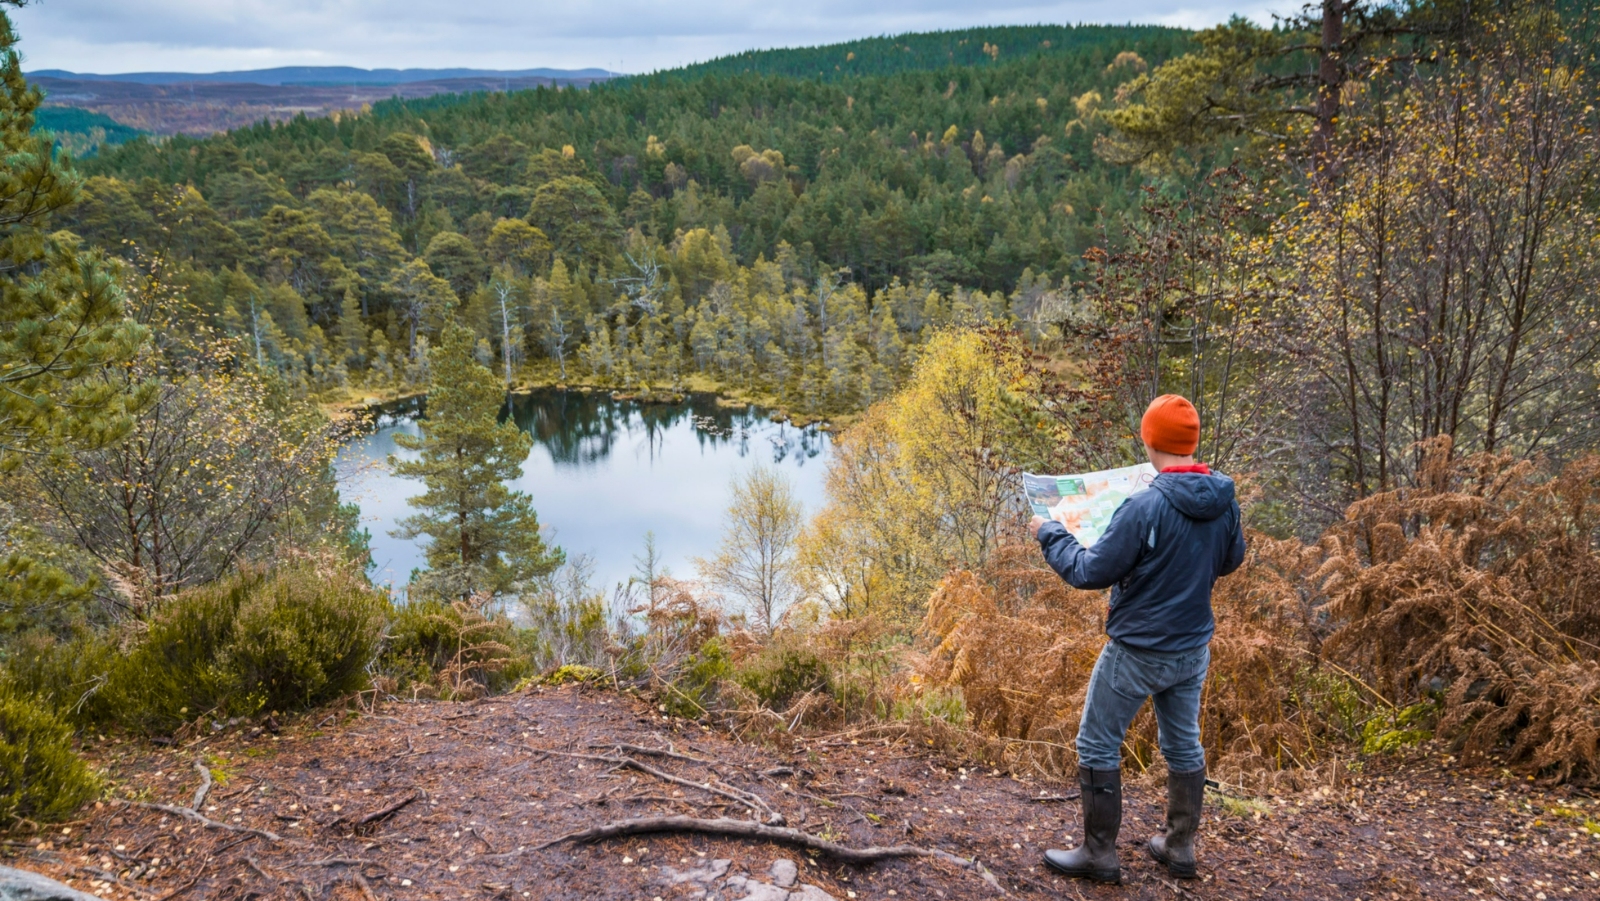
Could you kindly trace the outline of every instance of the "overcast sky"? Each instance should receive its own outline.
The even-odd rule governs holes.
[[[369,68],[467,67],[500,69],[597,67],[635,73],[680,65],[747,49],[821,44],[867,36],[995,24],[1150,22],[1194,27],[1215,24],[1237,11],[1266,22],[1266,9],[1292,9],[1298,4],[1255,0],[1125,0],[1121,2],[1022,0],[792,0],[484,0],[39,0],[11,14],[21,35],[27,70],[55,68],[84,72],[176,71],[205,72],[293,65],[351,65]]]

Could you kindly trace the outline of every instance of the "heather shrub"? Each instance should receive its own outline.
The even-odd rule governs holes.
[[[100,791],[100,781],[71,748],[71,727],[41,699],[21,692],[7,682],[0,682],[0,829],[24,820],[39,823],[65,819]]]
[[[110,721],[101,690],[119,649],[103,635],[85,628],[67,637],[61,637],[45,631],[37,630],[17,636],[6,643],[5,680],[17,691],[35,698],[74,724]]]
[[[733,680],[749,691],[766,707],[777,710],[786,709],[797,697],[810,693],[829,693],[832,682],[830,669],[814,651],[796,642],[779,640],[773,642],[739,664],[733,673]]]
[[[122,651],[110,661],[97,707],[107,717],[136,730],[165,734],[205,713],[220,712],[239,687],[232,675],[219,663],[225,646],[229,643],[240,605],[266,579],[263,571],[239,571],[204,587],[195,588],[164,601],[147,620],[129,622],[109,640]]]
[[[287,563],[271,571],[249,568],[166,600],[148,620],[131,623],[108,639],[117,652],[110,657],[90,709],[94,719],[113,720],[132,728],[155,733],[169,732],[203,715],[252,715],[264,709],[287,711],[320,704],[362,687],[381,632],[388,599],[368,586],[360,575],[331,560],[310,559]]]
[[[713,637],[703,643],[691,653],[678,661],[667,677],[654,684],[655,690],[662,706],[673,715],[688,717],[700,717],[715,709],[724,683],[734,672],[726,642],[719,637]]]
[[[387,598],[347,567],[297,563],[279,568],[244,597],[237,610],[230,641],[222,649],[217,663],[248,700],[233,706],[253,706],[258,709],[289,710],[315,706],[365,687],[367,666],[373,657],[389,605]]]

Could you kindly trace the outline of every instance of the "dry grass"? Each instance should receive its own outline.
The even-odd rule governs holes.
[[[1351,506],[1346,520],[1311,545],[1252,533],[1246,564],[1216,585],[1213,663],[1202,708],[1202,732],[1213,771],[1224,780],[1259,786],[1336,782],[1367,722],[1386,723],[1400,710],[1421,701],[1438,710],[1434,731],[1468,755],[1496,752],[1556,780],[1593,779],[1600,773],[1600,484],[1600,457],[1585,458],[1554,474],[1501,455],[1452,459],[1447,444],[1434,444],[1418,487],[1372,496]],[[1013,767],[1062,776],[1076,763],[1071,749],[1090,672],[1102,643],[1105,594],[1071,590],[1044,566],[1031,542],[1001,547],[983,572],[955,571],[938,584],[923,627],[935,647],[919,664],[913,690],[958,688],[968,714],[964,730],[931,725],[942,739]],[[1159,772],[1154,719],[1147,707],[1132,726],[1124,752],[1134,766]]]

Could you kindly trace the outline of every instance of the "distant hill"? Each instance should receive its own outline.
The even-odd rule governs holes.
[[[81,156],[102,145],[110,146],[120,144],[148,133],[123,124],[103,114],[75,107],[42,107],[35,116],[35,131],[51,133],[59,145],[74,155]]]
[[[277,86],[290,85],[325,86],[354,85],[396,85],[454,79],[536,78],[557,81],[579,81],[588,82],[615,77],[619,74],[596,68],[573,70],[542,68],[519,70],[495,70],[460,68],[438,69],[366,69],[338,66],[297,66],[212,73],[144,72],[113,74],[93,74],[54,69],[37,70],[27,73],[28,78],[48,78],[84,82],[116,82],[153,85],[205,83],[247,84]]]
[[[45,91],[47,108],[77,108],[99,113],[125,125],[160,135],[207,135],[268,121],[282,122],[300,115],[319,117],[338,111],[358,110],[367,105],[396,97],[414,99],[442,94],[463,95],[493,91],[510,91],[552,86],[579,87],[611,79],[611,73],[589,79],[571,73],[558,77],[507,73],[395,83],[349,82],[335,84],[304,82],[273,84],[255,82],[203,80],[163,83],[141,80],[119,80],[120,76],[62,77],[44,71],[28,76]],[[327,68],[323,72],[367,70]]]
[[[834,80],[852,77],[937,69],[951,66],[978,67],[1007,64],[1029,56],[1079,53],[1107,46],[1112,41],[1186,40],[1192,31],[1172,27],[1130,24],[1126,25],[1048,25],[988,27],[877,37],[815,47],[752,50],[653,74],[688,77],[716,74],[758,74]]]

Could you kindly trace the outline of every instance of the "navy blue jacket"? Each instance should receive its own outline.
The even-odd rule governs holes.
[[[1166,652],[1189,650],[1208,644],[1215,629],[1210,596],[1215,580],[1236,570],[1243,561],[1245,546],[1233,480],[1220,474],[1162,473],[1155,478],[1150,489],[1131,496],[1117,508],[1101,538],[1086,550],[1058,521],[1047,522],[1039,527],[1038,538],[1047,563],[1071,586],[1088,591],[1112,587],[1106,630],[1111,638],[1138,649]]]

